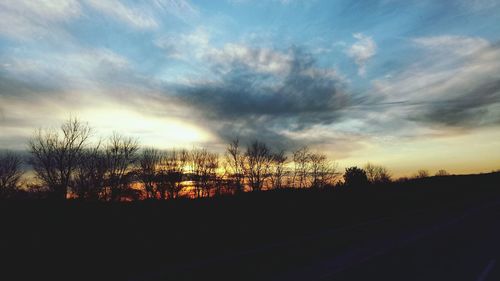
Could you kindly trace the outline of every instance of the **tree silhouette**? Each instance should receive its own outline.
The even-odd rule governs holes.
[[[373,184],[386,184],[392,182],[390,173],[388,169],[382,166],[375,165],[370,163],[367,163],[364,168],[365,171],[369,182]]]
[[[233,139],[228,145],[226,149],[225,158],[227,166],[226,165],[228,177],[232,180],[233,186],[237,193],[243,191],[244,172],[243,169],[244,159],[244,155],[243,155],[240,147],[240,143],[238,139]]]
[[[244,152],[241,148],[239,140],[235,139],[228,144],[223,158],[204,148],[197,148],[190,151],[184,150],[161,151],[153,148],[140,149],[136,139],[114,133],[104,142],[100,141],[95,144],[90,142],[91,127],[75,118],[70,118],[58,129],[39,129],[29,141],[30,161],[38,181],[26,181],[23,186],[31,188],[28,192],[20,191],[15,194],[35,197],[72,198],[115,201],[145,198],[172,199],[179,197],[184,187],[192,186],[193,197],[208,197],[225,193],[232,194],[247,190],[280,189],[284,187],[321,189],[335,184],[337,165],[323,153],[311,152],[308,147],[302,147],[293,152],[290,162],[284,150],[274,151],[266,143],[256,140],[248,144]],[[385,185],[392,181],[390,172],[385,167],[367,163],[364,169],[353,167],[347,168],[343,176],[344,182],[337,182],[335,186],[360,187],[370,184]],[[20,157],[9,153],[0,153],[0,196],[4,196],[7,192],[18,186],[22,174]],[[411,178],[416,179],[429,177],[428,170],[420,170]],[[445,176],[449,174],[444,170],[439,170],[435,176]],[[404,180],[399,178],[398,184],[413,179]]]
[[[207,161],[206,166],[207,164],[207,172],[206,176],[208,180],[208,184],[206,189],[205,192],[207,197],[211,195],[210,189],[215,188],[217,193],[219,189],[220,191],[219,180],[217,174],[219,167],[219,157],[217,153],[208,153]]]
[[[72,182],[74,172],[78,162],[90,136],[91,130],[89,126],[75,118],[71,118],[61,126],[60,131],[39,129],[29,142],[29,148],[31,155],[30,162],[37,176],[50,191],[54,198],[63,199],[67,198],[68,189]]]
[[[224,160],[217,157],[216,159],[217,163],[214,165],[218,167],[213,179],[213,184],[215,188],[215,195],[217,196],[222,195],[223,191],[227,192],[231,192],[235,190],[234,189],[230,189],[231,187],[228,180],[228,165]]]
[[[109,187],[108,198],[113,201],[120,200],[122,197],[131,193],[130,186],[129,186],[131,178],[130,170],[137,160],[138,142],[137,140],[129,137],[126,137],[117,133],[113,133],[113,134],[108,141],[105,152],[109,169],[108,174],[108,183]]]
[[[269,148],[265,143],[257,141],[253,141],[247,148],[245,155],[245,159],[244,168],[245,174],[252,191],[259,191],[263,189],[264,183],[267,178],[269,174],[269,169],[272,158],[271,152]]]
[[[293,152],[294,173],[292,182],[296,187],[300,188],[304,188],[308,185],[307,181],[310,169],[310,155],[308,147],[304,146]]]
[[[160,188],[161,198],[166,198],[165,191],[168,193],[168,197],[172,199],[177,198],[179,193],[183,189],[182,183],[184,176],[184,171],[189,159],[189,154],[187,150],[181,150],[179,151],[173,150],[166,153],[162,159],[161,165],[160,172],[157,184]]]
[[[346,170],[343,176],[344,180],[344,185],[348,187],[365,187],[369,182],[365,170],[362,169],[355,166],[354,167],[346,168]]]
[[[323,188],[329,184],[331,184],[335,177],[336,168],[335,164],[328,160],[326,155],[318,153],[312,153],[309,155],[310,163],[310,176],[311,188]]]
[[[106,183],[106,178],[109,166],[107,160],[105,152],[101,148],[100,143],[94,147],[85,149],[83,149],[75,170],[73,191],[78,198],[84,199],[95,200],[99,199],[104,190]]]
[[[12,152],[6,151],[0,153],[0,198],[6,197],[6,196],[17,188],[20,179],[23,174],[21,167],[22,161],[20,156]]]
[[[207,197],[210,196],[210,190],[212,187],[210,184],[216,172],[217,167],[214,164],[218,156],[214,153],[212,153],[203,148],[204,149],[193,149],[190,154],[190,164],[194,178],[194,182],[195,196],[199,198],[203,196]]]
[[[163,154],[159,150],[152,148],[145,148],[139,156],[139,161],[138,159],[139,166],[137,171],[139,180],[144,184],[145,193],[147,198],[155,198],[157,189],[157,183],[156,185],[158,175],[159,167],[163,159]],[[161,195],[165,194],[162,191]]]
[[[336,176],[336,164],[328,159],[326,154],[310,152],[308,147],[301,147],[293,153],[294,170],[292,182],[297,188],[322,188],[329,184],[333,183]]]
[[[429,171],[422,169],[420,170],[418,170],[416,174],[415,173],[414,178],[419,179],[426,178],[430,176],[430,175]]]
[[[283,186],[283,179],[285,176],[286,171],[285,170],[285,165],[288,158],[285,154],[285,150],[281,150],[271,155],[270,176],[271,187],[274,189],[281,189]]]
[[[436,174],[436,176],[446,176],[450,175],[446,170],[442,169],[440,169]]]

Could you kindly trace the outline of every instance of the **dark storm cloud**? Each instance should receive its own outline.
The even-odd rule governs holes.
[[[239,61],[232,61],[228,72],[222,73],[219,81],[184,87],[177,90],[179,100],[192,106],[205,117],[211,120],[207,125],[215,127],[220,137],[228,139],[238,136],[245,139],[252,138],[266,139],[279,145],[293,145],[293,141],[283,133],[303,130],[319,124],[330,124],[338,120],[342,117],[341,111],[349,105],[352,100],[346,92],[345,82],[333,70],[318,68],[313,57],[301,50],[294,48],[290,53],[290,59],[285,67],[286,73],[277,74],[259,71],[245,63],[257,58],[251,58],[257,53],[250,53],[248,57]],[[215,65],[215,72],[220,72]]]

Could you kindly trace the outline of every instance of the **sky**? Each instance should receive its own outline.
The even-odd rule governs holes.
[[[275,149],[293,150],[304,145],[327,154],[343,167],[370,162],[387,166],[396,175],[410,174],[419,169],[445,169],[453,173],[486,172],[500,168],[500,0],[494,0],[349,0],[226,0],[214,1],[176,0],[122,1],[81,0],[0,0],[0,148],[25,151],[28,139],[36,128],[56,127],[71,116],[87,121],[94,129],[96,139],[117,132],[139,138],[142,145],[163,148],[201,146],[221,152],[229,140],[238,138],[244,143],[258,139],[266,142]]]

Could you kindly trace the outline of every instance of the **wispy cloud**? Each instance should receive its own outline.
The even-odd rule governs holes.
[[[193,57],[198,59],[204,55],[207,51],[207,50],[212,48],[210,44],[210,34],[205,28],[197,28],[190,32],[178,34],[179,33],[172,33],[164,34],[154,40],[154,44],[158,47],[163,50],[163,52],[167,57],[182,60],[192,60]]]
[[[129,71],[129,61],[125,58],[106,48],[83,48],[76,51],[53,53],[47,53],[42,56],[35,54],[14,52],[10,52],[0,57],[3,64],[0,68],[2,76],[11,78],[17,80],[29,82],[39,82],[41,88],[55,88],[62,89],[103,87],[102,82],[107,81],[106,84],[115,84],[125,82],[118,78],[125,72]],[[10,92],[3,92],[7,95]]]
[[[453,55],[454,54],[463,56],[473,54],[491,45],[487,40],[477,37],[458,36],[444,35],[445,36],[423,37],[413,39],[413,42],[422,47],[434,52],[438,52],[442,55],[449,56],[451,51]]]
[[[65,31],[60,27],[60,23],[67,22],[79,17],[82,12],[80,3],[74,0],[43,1],[15,0],[0,1],[0,34],[13,39],[26,40],[34,40],[46,37],[52,37],[61,36]]]
[[[500,70],[500,49],[481,38],[444,36],[414,39],[426,54],[425,58],[391,78],[379,80],[374,83],[377,92],[384,96],[387,101],[404,101],[396,110],[400,112],[400,117],[409,120],[452,127],[471,128],[496,124],[500,123],[500,115],[498,110],[500,106],[500,78],[497,74]]]
[[[128,6],[122,3],[118,0],[98,1],[100,0],[86,0],[86,3],[90,5],[90,6],[108,16],[125,23],[133,27],[144,29],[149,29],[158,27],[158,23],[152,13],[146,9],[142,9],[137,7]]]
[[[157,8],[158,8],[162,11],[180,18],[184,20],[191,20],[199,15],[199,11],[197,7],[192,4],[187,0],[153,0],[153,2]]]

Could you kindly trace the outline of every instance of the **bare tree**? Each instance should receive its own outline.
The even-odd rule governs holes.
[[[193,149],[190,151],[189,158],[190,166],[193,179],[194,196],[199,198],[202,194],[204,182],[203,176],[205,167],[206,154],[209,153],[204,149]]]
[[[166,154],[163,158],[161,165],[160,174],[159,180],[157,184],[160,190],[160,195],[162,199],[165,199],[167,194],[170,199],[177,198],[179,193],[183,188],[182,184],[184,176],[184,171],[189,159],[189,155],[188,151],[184,150],[179,151],[173,150]]]
[[[435,175],[438,176],[446,176],[450,175],[446,170],[442,169],[439,169],[441,170],[437,171]]]
[[[257,141],[253,141],[247,148],[245,156],[245,161],[243,166],[245,174],[252,191],[257,191],[262,190],[264,185],[265,181],[269,175],[269,169],[272,158],[271,152],[269,148],[265,143]]]
[[[390,172],[386,167],[380,166],[379,166],[377,170],[377,173],[376,182],[380,184],[384,184],[392,182],[392,176]]]
[[[271,185],[273,189],[280,189],[282,188],[284,183],[283,182],[285,175],[286,171],[285,170],[285,165],[288,158],[285,154],[285,150],[281,150],[277,152],[272,154],[271,158],[270,173],[270,179]]]
[[[210,189],[214,188],[216,194],[219,194],[221,189],[220,182],[220,177],[218,176],[219,162],[219,155],[216,153],[208,153],[207,157],[207,161],[206,163],[207,167],[206,171],[207,171],[206,177],[207,176],[209,182],[207,186],[206,192],[206,196],[210,196],[211,194]]]
[[[85,123],[80,122],[77,118],[71,118],[61,126],[60,131],[50,130],[40,130],[29,140],[29,149],[32,155],[30,162],[37,176],[47,187],[55,198],[64,199],[67,197],[68,188],[71,184],[73,174],[82,151],[85,147],[91,132],[90,127]]]
[[[391,175],[388,169],[382,166],[376,165],[369,163],[367,163],[364,168],[365,171],[369,182],[373,184],[384,184],[388,183],[392,181],[391,176]]]
[[[120,200],[122,196],[123,196],[130,192],[130,170],[137,159],[136,155],[138,150],[138,142],[135,138],[126,137],[116,133],[114,133],[109,140],[105,151],[108,165],[109,165],[108,180],[109,188],[109,192],[108,196],[110,200]]]
[[[190,154],[190,164],[194,178],[194,182],[195,194],[196,197],[206,196],[206,197],[210,196],[210,189],[214,186],[211,186],[212,180],[214,177],[218,167],[217,154],[209,152],[205,149],[193,149]]]
[[[323,188],[332,183],[336,176],[336,164],[328,160],[327,156],[323,154],[317,153],[309,153],[310,167],[310,176],[311,188]]]
[[[376,167],[375,165],[371,163],[367,163],[363,168],[365,170],[367,178],[370,183],[374,183],[376,178]]]
[[[307,181],[310,169],[310,156],[309,149],[305,146],[300,148],[293,153],[294,173],[292,182],[296,187],[300,188],[304,188],[308,186]]]
[[[0,198],[5,196],[17,188],[20,179],[23,174],[21,167],[22,161],[20,156],[14,153],[7,151],[3,151],[5,152],[0,152]]]
[[[108,165],[105,152],[101,148],[100,141],[95,147],[84,149],[76,166],[74,178],[74,187],[73,185],[74,193],[80,198],[85,199],[96,200],[100,198],[104,190],[106,182],[106,177],[108,170]]]
[[[424,169],[420,169],[422,170],[418,170],[416,174],[413,177],[413,178],[420,179],[429,177],[430,175],[429,171]]]
[[[228,177],[228,166],[227,162],[219,159],[221,158],[217,155],[218,156],[214,159],[216,163],[212,165],[217,167],[217,168],[213,178],[213,184],[215,188],[215,195],[217,196],[222,194],[223,190],[227,193],[229,186],[230,188],[229,183],[227,179]]]
[[[146,196],[146,198],[156,198],[157,181],[159,169],[161,164],[163,160],[163,155],[159,150],[152,148],[147,148],[142,151],[139,157],[138,164],[139,162],[138,173],[138,177],[144,185]]]
[[[244,173],[243,168],[244,156],[241,151],[238,138],[234,140],[227,146],[225,155],[227,166],[228,176],[232,181],[237,192],[243,191]]]

